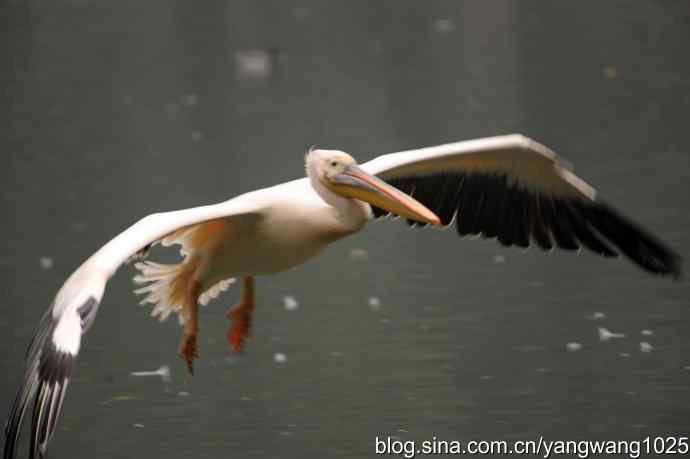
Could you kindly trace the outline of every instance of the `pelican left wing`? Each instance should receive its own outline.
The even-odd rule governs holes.
[[[153,214],[142,219],[114,238],[83,263],[68,279],[57,294],[53,303],[43,317],[27,351],[24,376],[9,414],[5,429],[4,459],[15,459],[23,421],[28,406],[33,399],[31,427],[30,458],[45,458],[49,441],[56,427],[66,390],[70,380],[73,365],[80,348],[82,335],[87,332],[94,320],[108,280],[117,270],[121,264],[153,243],[181,228],[220,218],[254,216],[261,210],[260,201],[247,194],[219,204],[176,211]]]
[[[594,189],[570,171],[550,149],[521,135],[509,135],[460,142],[385,155],[363,164],[362,168],[414,197],[438,215],[445,226],[454,222],[459,235],[480,235],[486,238],[496,238],[505,246],[516,245],[527,248],[532,240],[545,251],[555,247],[576,251],[581,245],[604,257],[616,257],[619,250],[644,269],[656,274],[679,277],[681,273],[681,258],[657,238],[601,200]],[[382,209],[373,208],[375,218],[387,215]],[[409,221],[411,225],[425,225]]]

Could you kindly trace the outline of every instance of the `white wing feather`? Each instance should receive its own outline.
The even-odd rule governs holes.
[[[32,399],[35,399],[32,418],[31,457],[45,457],[49,440],[55,428],[74,361],[79,351],[81,338],[94,320],[108,280],[127,259],[146,246],[183,227],[223,217],[249,215],[260,212],[265,201],[261,192],[252,192],[222,203],[176,211],[153,214],[143,218],[114,238],[84,262],[67,280],[57,294],[51,307],[44,317],[29,348],[23,382],[19,389],[6,425],[5,436],[4,459],[15,459],[22,423],[26,410]]]

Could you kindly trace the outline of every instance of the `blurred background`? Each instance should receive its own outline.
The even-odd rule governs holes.
[[[274,2],[192,1],[4,0],[0,5],[0,191],[0,304],[0,415],[7,413],[23,370],[23,355],[40,317],[67,276],[100,245],[145,214],[214,202],[303,175],[303,154],[310,145],[343,149],[363,161],[391,151],[519,131],[555,149],[613,204],[657,234],[686,258],[690,247],[690,138],[687,131],[690,112],[690,4],[684,2],[591,1],[587,2],[293,1]],[[452,232],[410,230],[401,222],[385,221],[341,243],[301,268],[258,280],[258,306],[253,336],[243,356],[232,356],[225,340],[225,309],[239,299],[236,286],[201,312],[201,357],[194,378],[188,378],[177,353],[180,331],[174,318],[159,326],[134,296],[129,265],[109,285],[99,317],[85,341],[51,450],[52,457],[373,457],[374,438],[471,440],[638,439],[657,434],[686,434],[690,409],[690,285],[650,276],[626,260],[604,260],[591,255],[501,248],[495,241],[460,240]],[[129,374],[168,365],[172,381]]]

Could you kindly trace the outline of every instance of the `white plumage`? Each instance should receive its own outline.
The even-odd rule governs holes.
[[[243,278],[243,301],[227,313],[233,321],[227,337],[235,350],[240,350],[249,333],[254,305],[254,276],[278,272],[303,263],[334,241],[360,231],[370,219],[392,214],[407,218],[413,225],[454,225],[460,235],[472,234],[496,239],[504,245],[526,246],[533,243],[547,250],[556,247],[571,250],[584,246],[608,258],[622,253],[647,271],[662,275],[680,276],[681,258],[653,236],[600,200],[594,189],[564,166],[551,150],[523,136],[513,135],[466,141],[381,156],[358,167],[351,156],[335,150],[311,150],[306,158],[307,177],[242,195],[218,204],[153,214],[138,221],[91,256],[66,280],[40,325],[27,354],[27,370],[7,422],[4,459],[14,459],[21,426],[29,401],[36,400],[32,422],[31,454],[42,458],[53,433],[81,337],[95,318],[107,281],[128,258],[145,257],[152,244],[180,245],[183,258],[179,264],[165,265],[146,260],[136,264],[135,282],[141,285],[135,292],[145,296],[141,303],[153,304],[152,314],[163,319],[176,312],[185,330],[180,350],[191,372],[196,353],[197,309],[225,291],[237,276]]]

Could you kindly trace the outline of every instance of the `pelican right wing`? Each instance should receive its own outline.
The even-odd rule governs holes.
[[[679,277],[681,273],[681,258],[656,237],[600,199],[593,188],[577,176],[548,148],[521,135],[509,135],[465,141],[384,155],[362,165],[363,169],[374,174],[412,196],[437,214],[445,226],[455,223],[459,236],[478,235],[487,238],[496,238],[505,246],[516,245],[527,248],[532,240],[545,251],[556,247],[567,250],[577,250],[581,245],[604,257],[616,257],[620,251],[645,270],[657,274]],[[381,209],[372,208],[377,218],[388,214]],[[425,226],[411,221],[412,225]]]

